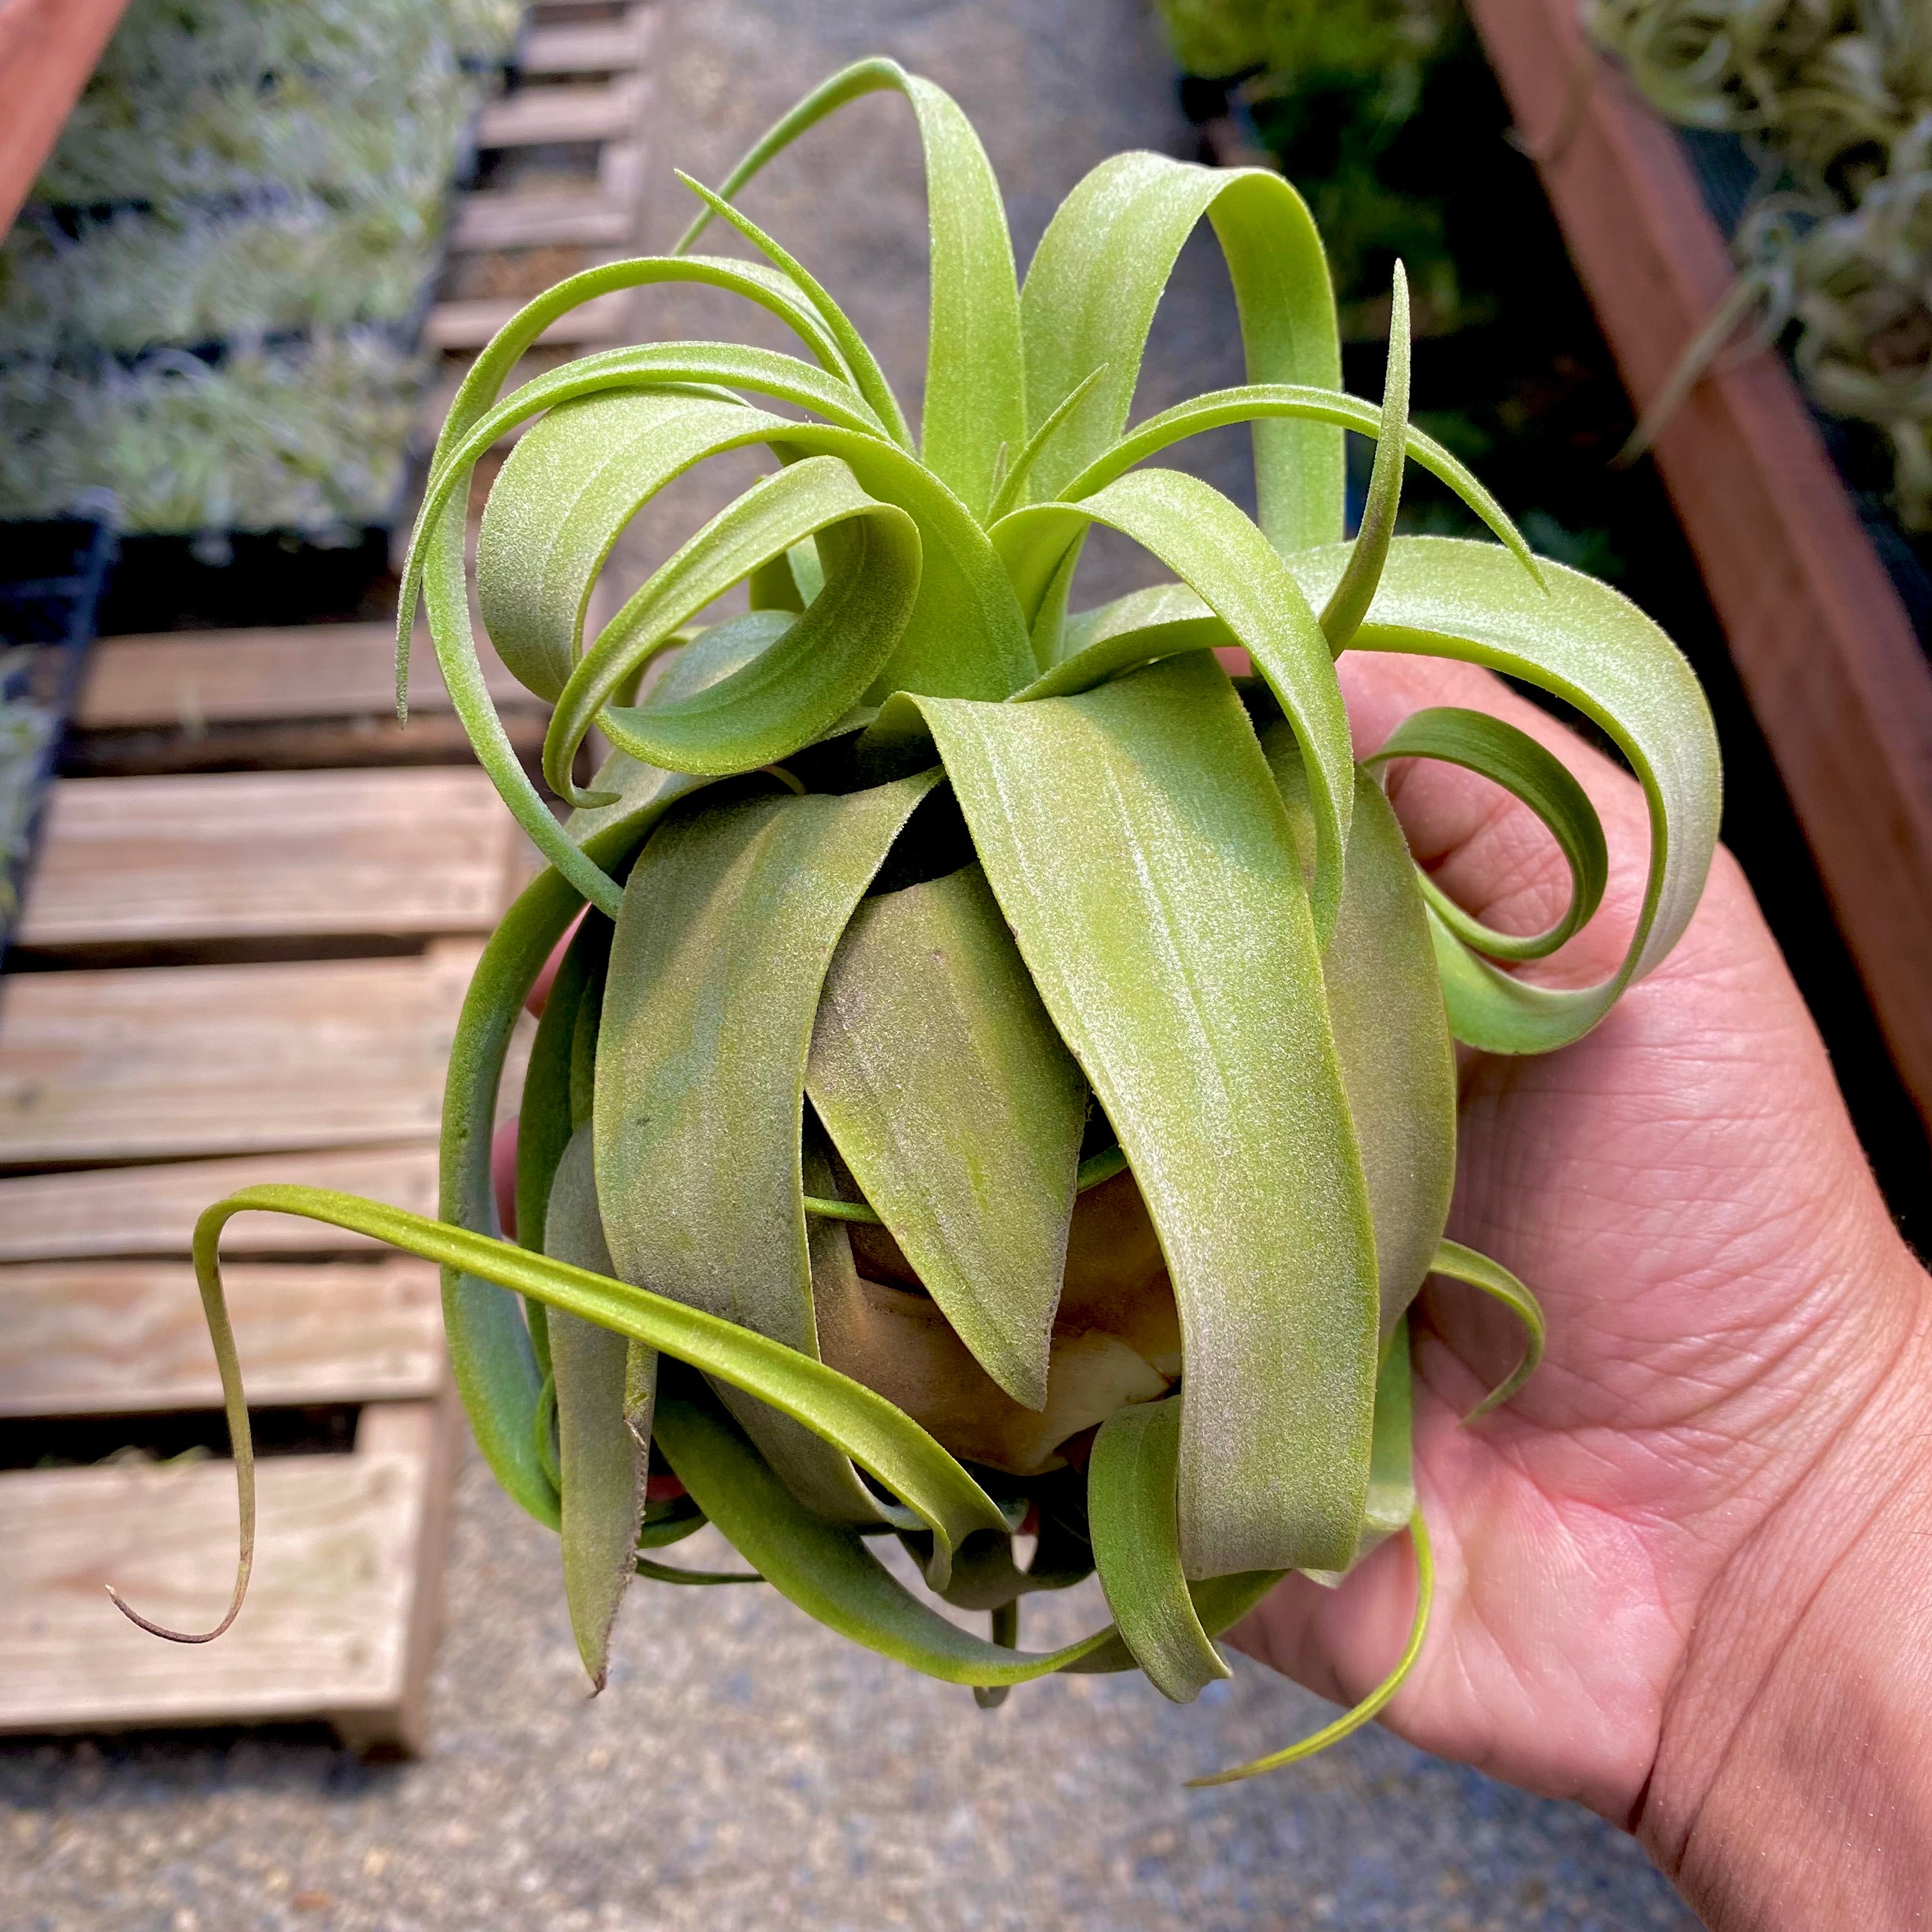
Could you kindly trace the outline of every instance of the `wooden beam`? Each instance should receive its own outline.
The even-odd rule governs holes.
[[[600,86],[529,87],[505,95],[484,106],[478,118],[477,142],[482,148],[577,144],[618,139],[635,133],[641,116],[643,95],[637,79],[628,76]]]
[[[200,728],[226,722],[343,718],[364,712],[390,716],[394,711],[395,631],[388,623],[314,626],[125,635],[103,638],[93,648],[73,724],[80,731],[154,728]],[[426,632],[418,631],[412,650],[410,700],[412,710],[448,712],[450,705]],[[478,649],[488,686],[499,704],[536,703],[478,635]]]
[[[444,351],[460,352],[482,350],[524,304],[520,300],[486,298],[437,303],[431,310],[424,329],[430,345]],[[600,294],[557,319],[538,338],[538,345],[554,346],[596,346],[622,342],[628,338],[629,308],[628,291]]]
[[[452,244],[460,250],[479,251],[519,247],[574,245],[614,248],[629,243],[638,218],[635,202],[610,200],[598,192],[581,190],[477,193],[462,197],[457,209]]]
[[[186,1262],[23,1264],[0,1268],[0,1417],[56,1417],[218,1408],[221,1391],[192,1265]],[[251,1407],[434,1398],[442,1385],[444,1360],[438,1270],[412,1258],[366,1262],[238,1264],[224,1268],[224,1284]]]
[[[74,952],[88,946],[292,937],[422,936],[489,931],[512,896],[520,835],[486,775],[474,767],[61,779],[50,789],[40,854],[15,942],[30,951]]]
[[[203,1208],[247,1186],[303,1184],[365,1196],[432,1217],[437,1213],[438,1156],[434,1142],[424,1142],[212,1160],[186,1160],[0,1178],[0,1262],[189,1255],[195,1221]],[[251,1212],[236,1216],[223,1232],[224,1256],[291,1256],[374,1250],[373,1241],[326,1224],[284,1215]]]
[[[1767,352],[1708,373],[1660,434],[1655,456],[1726,633],[1744,688],[1777,762],[1904,1083],[1932,1121],[1932,670],[1782,361]],[[1652,400],[1732,284],[1734,269],[1676,134],[1642,103],[1617,70],[1586,45],[1573,0],[1471,0],[1471,12],[1530,148],[1630,393],[1640,410]]]
[[[127,0],[0,0],[0,236],[10,229],[75,102],[85,87],[125,8]]]
[[[643,65],[655,40],[662,19],[662,8],[654,5],[634,5],[618,20],[532,26],[526,34],[518,64],[524,74],[537,76],[628,72]]]
[[[451,940],[416,958],[13,974],[0,998],[0,1166],[47,1168],[92,1162],[278,1151],[433,1137],[439,1126],[444,1076],[458,1011],[481,946]]]

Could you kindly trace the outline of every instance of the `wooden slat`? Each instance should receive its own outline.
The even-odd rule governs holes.
[[[191,730],[226,722],[335,718],[392,712],[394,702],[394,630],[380,623],[166,633],[107,638],[95,644],[73,723],[81,731],[166,727]],[[426,633],[418,632],[412,651],[410,697],[412,710],[447,711],[449,704]],[[478,636],[487,685],[499,703],[536,703]]]
[[[433,1142],[215,1160],[192,1160],[0,1178],[0,1262],[188,1255],[196,1218],[209,1204],[246,1186],[283,1184],[307,1184],[368,1197],[433,1217],[437,1212],[438,1156]],[[252,1213],[238,1216],[224,1230],[222,1250],[226,1256],[307,1255],[375,1249],[367,1238],[322,1223],[287,1216]]]
[[[300,1149],[429,1136],[436,1132],[446,1060],[463,994],[480,948],[469,941],[440,941],[420,958],[12,974],[0,999],[0,1166],[26,1166]]]
[[[235,1559],[236,1501],[232,1466],[220,1461],[157,1467],[130,1464],[0,1474],[0,1548],[7,1550],[7,1588],[0,1592],[0,1730],[10,1732],[326,1717],[356,1744],[422,1748],[423,1692],[436,1608],[448,1484],[447,1440],[427,1412],[416,1429],[374,1432],[354,1455],[270,1458],[258,1467],[259,1528],[250,1598],[234,1627],[214,1644],[181,1646],[155,1639],[118,1615],[103,1588],[111,1581],[143,1612],[178,1628],[209,1628],[224,1606]]]
[[[636,130],[642,97],[634,78],[628,76],[601,86],[529,87],[490,103],[478,117],[478,145],[484,149],[585,142],[620,138]]]
[[[450,352],[482,350],[524,304],[518,300],[485,298],[439,303],[431,310],[425,328],[426,339],[434,346]],[[626,292],[616,292],[596,297],[567,313],[550,325],[537,340],[540,344],[558,346],[596,346],[620,342],[628,338],[629,305]]]
[[[192,1266],[184,1262],[23,1264],[0,1268],[0,1417],[48,1417],[218,1408],[221,1390]],[[223,1277],[250,1405],[260,1407],[434,1397],[441,1384],[444,1362],[437,1270],[414,1258],[367,1262],[229,1264]]]
[[[1660,433],[1656,458],[1726,629],[1732,654],[1905,1084],[1932,1119],[1932,671],[1784,365],[1763,353],[1739,365],[1719,362]],[[1472,0],[1471,11],[1540,169],[1571,253],[1635,402],[1648,405],[1732,284],[1734,269],[1676,134],[1646,107],[1614,68],[1586,49],[1573,0]]]
[[[70,950],[89,945],[302,936],[419,935],[488,932],[508,902],[518,833],[487,776],[477,769],[431,768],[60,780],[50,789],[41,848],[16,941],[29,950]]]
[[[0,236],[10,227],[69,112],[92,74],[125,8],[126,0],[0,0]]]
[[[596,191],[478,193],[463,197],[458,206],[453,238],[458,250],[478,250],[540,245],[618,246],[629,242],[638,220],[634,200],[614,200]]]
[[[643,63],[656,37],[661,12],[658,8],[638,6],[617,20],[534,26],[527,32],[518,64],[524,74],[534,76],[626,72]]]

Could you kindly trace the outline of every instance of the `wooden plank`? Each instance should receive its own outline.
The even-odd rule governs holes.
[[[440,941],[418,958],[14,974],[6,979],[0,1011],[0,1166],[38,1166],[298,1149],[429,1137],[437,1131],[445,1069],[462,997],[481,948],[471,941]]]
[[[98,1262],[0,1266],[0,1417],[52,1417],[218,1408],[222,1394],[192,1264],[175,1262]],[[228,1264],[222,1274],[250,1404],[259,1407],[433,1398],[442,1384],[444,1359],[438,1270],[419,1260],[396,1258],[370,1262]]]
[[[656,7],[638,6],[620,20],[533,26],[526,34],[518,64],[526,75],[538,76],[628,72],[643,64],[656,38],[662,11]]]
[[[298,1154],[185,1161],[0,1178],[0,1262],[188,1255],[196,1218],[209,1204],[245,1186],[282,1184],[307,1184],[365,1196],[434,1217],[437,1212],[438,1155],[433,1142],[409,1144],[305,1151]],[[288,1256],[376,1250],[367,1238],[322,1223],[283,1215],[245,1213],[226,1225],[221,1244],[224,1256]]]
[[[0,100],[6,106],[0,118],[0,236],[8,231],[125,9],[126,0],[0,0]]]
[[[524,304],[519,300],[486,298],[439,303],[430,311],[424,334],[431,346],[448,352],[481,350]],[[596,297],[560,317],[538,338],[538,344],[556,346],[590,346],[619,343],[628,339],[628,292],[614,292]]]
[[[1736,365],[1720,361],[1661,431],[1655,456],[1726,632],[1743,683],[1776,760],[1904,1082],[1932,1120],[1932,670],[1783,362],[1768,352]],[[1472,0],[1471,11],[1529,146],[1628,388],[1640,408],[1650,403],[1732,284],[1734,269],[1676,134],[1648,109],[1612,65],[1586,47],[1573,0]]]
[[[328,1718],[358,1746],[422,1748],[423,1694],[436,1608],[449,1487],[447,1435],[422,1430],[417,1447],[370,1445],[351,1455],[267,1458],[258,1466],[259,1528],[250,1598],[231,1630],[208,1646],[175,1646],[142,1632],[115,1610],[103,1587],[112,1582],[143,1612],[177,1628],[209,1628],[224,1606],[235,1559],[236,1503],[232,1466],[221,1461],[158,1466],[134,1463],[0,1474],[0,1547],[8,1550],[8,1589],[0,1592],[0,1730],[13,1732]]]
[[[641,112],[642,93],[634,77],[628,76],[601,86],[531,86],[506,95],[486,105],[478,118],[477,142],[483,149],[588,142],[620,138],[634,131]]]
[[[458,205],[452,242],[458,250],[478,251],[526,246],[566,245],[618,247],[630,242],[639,214],[635,199],[613,200],[598,192],[574,191],[480,193],[463,196]]]
[[[104,638],[94,645],[74,719],[74,729],[85,731],[166,727],[194,730],[226,722],[343,718],[361,713],[392,714],[394,706],[394,628],[391,624],[374,623],[132,634]],[[449,704],[426,632],[418,631],[412,648],[410,698],[412,710],[447,712]],[[536,704],[479,635],[478,646],[488,687],[500,704]]]
[[[184,772],[414,766],[474,763],[474,752],[460,723],[450,713],[413,713],[406,730],[391,715],[367,714],[348,718],[227,723],[191,733],[176,730],[124,730],[69,735],[62,745],[60,769],[76,776],[130,776]],[[541,753],[548,714],[535,706],[502,709],[501,718],[512,750],[541,787]]]
[[[28,950],[71,950],[92,945],[302,936],[410,936],[488,932],[508,904],[519,833],[485,773],[472,767],[61,779],[50,790],[42,845],[16,942]]]

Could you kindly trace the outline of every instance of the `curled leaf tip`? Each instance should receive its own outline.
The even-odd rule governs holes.
[[[1274,1754],[1228,1769],[1186,1780],[1186,1788],[1195,1789],[1228,1784],[1259,1775],[1314,1756],[1358,1730],[1376,1716],[1400,1690],[1419,1658],[1425,1642],[1432,1604],[1434,1583],[1432,1553],[1424,1518],[1419,1508],[1411,1516],[1409,1528],[1418,1570],[1416,1609],[1408,1641],[1394,1670],[1373,1690],[1340,1718],[1306,1738]]]

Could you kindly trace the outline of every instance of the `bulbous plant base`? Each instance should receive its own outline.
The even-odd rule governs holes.
[[[850,1229],[851,1270],[820,1267],[814,1276],[821,1359],[887,1397],[962,1459],[1021,1477],[1064,1468],[1062,1447],[1130,1405],[1160,1399],[1179,1382],[1184,1356],[1178,1312],[1154,1226],[1131,1174],[1123,1172],[1082,1194],[1072,1215],[1061,1297],[1052,1330],[1047,1400],[1038,1412],[1022,1406],[988,1375],[928,1294],[886,1228],[861,1225]]]

